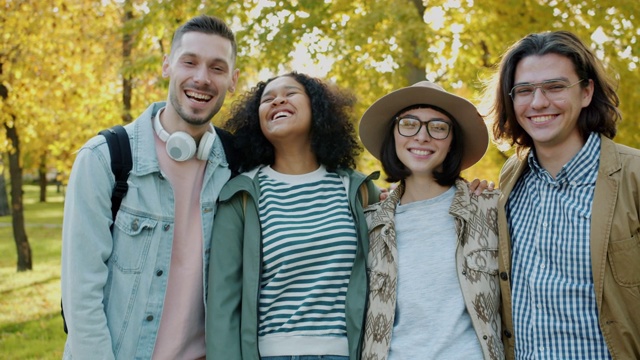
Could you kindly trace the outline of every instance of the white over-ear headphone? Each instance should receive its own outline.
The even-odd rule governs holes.
[[[216,135],[212,125],[210,125],[210,131],[205,132],[201,138],[199,146],[196,146],[195,140],[188,134],[186,132],[178,131],[171,134],[164,130],[160,121],[159,111],[154,120],[154,127],[158,136],[166,145],[166,150],[170,158],[176,161],[185,161],[192,158],[195,154],[198,160],[207,160],[215,140]]]

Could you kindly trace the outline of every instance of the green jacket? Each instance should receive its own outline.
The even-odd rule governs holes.
[[[592,273],[601,330],[613,359],[640,359],[640,150],[617,144],[601,135],[601,151],[592,209],[590,243]],[[500,188],[503,194],[499,199],[498,215],[499,235],[500,239],[499,264],[503,305],[503,337],[507,359],[514,359],[515,339],[513,332],[511,294],[511,249],[505,209],[506,202],[517,181],[528,166],[526,159],[521,160],[513,156],[505,163],[500,176]]]
[[[262,255],[261,229],[257,208],[257,203],[260,192],[257,174],[259,168],[235,177],[224,186],[219,197],[219,203],[214,222],[208,288],[206,330],[207,360],[259,360],[258,339],[258,303],[260,287]],[[368,231],[361,201],[356,201],[365,193],[359,188],[361,184],[366,183],[369,204],[379,201],[379,191],[370,179],[377,178],[377,172],[368,177],[352,170],[339,170],[335,172],[343,179],[349,200],[358,235],[358,246],[346,297],[346,320],[350,359],[359,360],[367,296],[366,256],[368,252]]]

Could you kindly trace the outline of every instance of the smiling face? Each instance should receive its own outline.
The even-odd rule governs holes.
[[[289,76],[283,76],[273,80],[267,84],[260,99],[259,114],[261,130],[265,136],[272,144],[283,140],[290,141],[302,140],[309,142],[312,121],[311,106],[310,100],[302,84],[298,83],[295,79]]]
[[[233,49],[230,41],[218,35],[206,34],[198,32],[188,32],[183,35],[179,45],[172,49],[172,53],[163,60],[163,75],[170,77],[169,90],[169,100],[167,104],[166,113],[171,117],[177,115],[187,123],[196,126],[208,124],[221,108],[228,90],[234,92],[239,71],[233,69]],[[173,121],[178,121],[174,117]]]
[[[579,116],[582,110],[590,104],[593,93],[593,84],[591,80],[586,79],[581,83],[564,90],[560,97],[552,101],[542,93],[540,89],[536,90],[530,102],[513,106],[518,123],[530,135],[537,150],[551,149],[574,152],[576,148],[581,148],[584,142],[577,125]],[[514,84],[531,83],[538,83],[551,80],[560,80],[568,84],[573,84],[580,80],[570,59],[560,55],[551,53],[540,56],[534,55],[523,58],[516,67],[514,79]]]
[[[440,120],[451,124],[452,120],[444,114],[434,109],[428,108],[418,108],[409,110],[398,115],[398,118],[404,118],[409,117],[420,120],[424,123],[416,135],[407,137],[399,134],[397,122],[393,129],[395,144],[395,148],[398,158],[411,172],[413,176],[433,178],[433,171],[439,169],[444,161],[450,149],[453,137],[453,131],[450,132],[447,138],[440,140],[433,139],[427,132],[426,124],[424,122],[432,120]]]

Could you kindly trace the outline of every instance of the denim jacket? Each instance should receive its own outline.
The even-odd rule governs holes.
[[[112,235],[111,195],[115,180],[110,167],[109,151],[104,136],[97,136],[91,139],[79,150],[70,176],[64,209],[61,282],[65,316],[69,330],[64,355],[64,359],[148,359],[152,356],[159,327],[167,285],[172,250],[174,217],[174,193],[172,187],[160,170],[155,148],[152,119],[164,103],[154,103],[137,120],[125,127],[129,135],[132,149],[133,167],[128,179],[129,188],[116,217]],[[216,140],[208,159],[200,199],[203,241],[203,288],[206,295],[209,255],[216,200],[222,187],[231,176],[221,142]]]

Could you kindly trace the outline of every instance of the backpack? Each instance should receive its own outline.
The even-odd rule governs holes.
[[[99,134],[105,137],[108,145],[111,159],[111,168],[116,180],[112,193],[111,202],[112,217],[114,220],[118,211],[122,201],[128,190],[128,186],[127,181],[129,173],[132,168],[132,160],[131,149],[128,134],[122,125],[116,125],[111,128],[100,131]],[[64,332],[69,333],[64,315],[64,310],[61,300],[61,314],[63,321]],[[113,222],[109,230],[113,231]]]
[[[132,167],[132,159],[131,148],[128,134],[122,125],[116,125],[110,128],[100,131],[98,135],[103,135],[106,139],[109,150],[111,161],[111,169],[115,177],[116,182],[112,191],[111,202],[112,217],[114,220],[109,230],[113,231],[113,226],[115,222],[115,218],[122,201],[128,190],[128,185],[127,180]],[[231,133],[216,127],[215,130],[222,143],[233,176],[237,175],[238,171],[236,157],[236,153],[233,148],[233,139]],[[61,300],[61,315],[63,319],[64,332],[68,334],[68,330]]]

